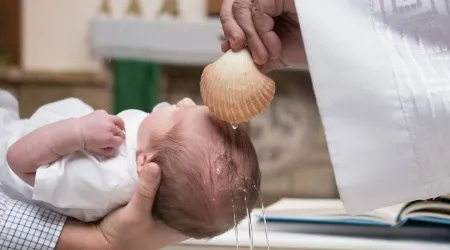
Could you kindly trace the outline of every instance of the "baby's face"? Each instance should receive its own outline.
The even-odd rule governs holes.
[[[139,130],[139,136],[138,143],[140,148],[148,148],[148,144],[152,139],[166,134],[177,124],[181,124],[180,129],[181,133],[187,136],[192,136],[192,140],[198,140],[195,135],[205,135],[213,133],[213,128],[211,122],[211,115],[207,107],[205,106],[196,105],[191,99],[186,98],[174,105],[164,104],[157,108],[151,113],[147,117],[141,124]]]

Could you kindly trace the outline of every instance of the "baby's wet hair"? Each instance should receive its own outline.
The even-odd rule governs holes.
[[[182,122],[177,124],[164,136],[152,141],[152,151],[156,154],[152,160],[160,166],[162,174],[161,183],[155,201],[153,209],[153,215],[174,229],[189,237],[197,239],[211,238],[225,232],[234,227],[235,219],[237,224],[247,216],[247,208],[251,212],[259,196],[261,177],[257,156],[254,147],[248,134],[242,126],[234,130],[230,124],[211,117],[211,122],[214,133],[211,137],[204,137],[205,140],[195,142],[190,140],[188,136],[181,133]]]

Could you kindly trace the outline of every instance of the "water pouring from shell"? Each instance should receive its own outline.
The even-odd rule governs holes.
[[[263,218],[265,233],[267,248],[269,250],[270,250],[270,247],[268,235],[268,230],[266,218],[265,213],[265,208],[264,206],[262,193],[255,185],[254,187],[258,192],[260,197],[261,205],[261,209]]]
[[[245,196],[244,199],[247,214],[248,222],[248,229],[250,244],[250,250],[254,249],[253,248],[253,232],[251,216],[247,203],[247,200]]]

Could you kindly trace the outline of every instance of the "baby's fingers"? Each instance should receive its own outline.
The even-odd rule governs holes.
[[[119,118],[121,117],[111,115],[111,118],[114,124],[120,128],[121,130],[125,130],[125,124],[122,118]]]
[[[118,148],[110,147],[105,148],[99,149],[97,153],[98,153],[104,156],[108,157],[112,157],[116,156],[118,152]]]
[[[102,154],[102,155],[111,157],[116,155],[120,147],[124,141],[124,138],[123,138],[119,136],[110,136],[106,141],[106,142],[100,149],[96,150],[98,152],[96,153]]]
[[[126,135],[124,131],[119,127],[118,126],[114,126],[111,130],[111,131],[114,136],[118,136],[122,138],[124,141],[126,136]]]
[[[122,144],[124,142],[124,138],[123,137],[110,134],[106,134],[108,135],[104,135],[103,140],[102,138],[94,148],[97,152],[98,150],[100,154],[101,153],[103,152],[103,149],[110,148],[119,148]]]
[[[120,136],[114,136],[116,135],[112,136],[108,139],[106,147],[110,147],[117,148],[121,146],[124,141],[124,138]]]

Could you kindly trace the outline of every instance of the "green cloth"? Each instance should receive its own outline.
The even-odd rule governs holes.
[[[114,74],[114,110],[116,114],[127,109],[138,109],[149,113],[159,101],[160,66],[154,63],[130,60],[113,60]]]

